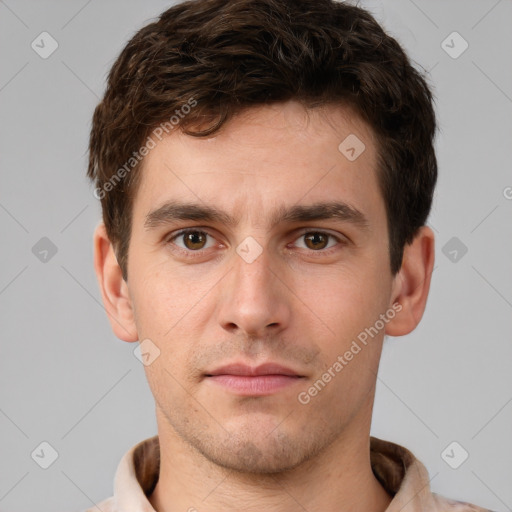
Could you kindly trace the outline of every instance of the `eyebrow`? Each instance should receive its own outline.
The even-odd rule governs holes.
[[[280,223],[292,223],[332,219],[350,223],[364,230],[368,229],[369,223],[365,215],[359,210],[343,202],[319,202],[309,205],[294,205],[290,207],[281,206],[274,211],[271,216],[270,225],[274,226]],[[221,223],[233,228],[238,225],[238,221],[227,213],[211,206],[197,203],[186,203],[175,201],[169,201],[147,214],[144,224],[144,230],[150,230],[180,220],[186,220]]]

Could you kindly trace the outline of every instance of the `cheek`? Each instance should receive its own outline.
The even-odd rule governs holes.
[[[143,275],[132,274],[131,289],[130,291],[134,305],[134,312],[135,320],[140,339],[148,338],[160,345],[173,337],[179,319],[184,317],[191,308],[191,299],[190,294],[185,293],[179,281],[169,279],[168,274],[157,270],[152,271],[151,268],[145,271]]]
[[[374,386],[381,354],[384,329],[374,329],[375,324],[387,306],[385,299],[385,284],[366,266],[367,272],[337,273],[334,279],[324,280],[324,286],[309,296],[308,300],[312,308],[328,327],[316,332],[313,324],[304,324],[304,328],[314,336],[322,352],[322,372],[316,377],[330,379],[328,392],[323,394],[322,400],[334,399],[349,410],[358,402],[364,399]]]
[[[384,310],[383,291],[375,286],[369,276],[365,275],[361,278],[354,275],[340,274],[336,279],[327,281],[322,290],[310,294],[307,300],[324,325],[321,331],[315,329],[321,322],[303,324],[304,329],[316,340],[322,353],[322,367],[310,384],[313,388],[307,388],[315,395],[317,388],[322,390],[314,401],[321,415],[325,415],[330,409],[333,402],[337,404],[336,411],[330,411],[341,420],[345,421],[347,412],[358,410],[358,404],[367,399],[374,386],[382,348],[383,330],[371,330],[379,316]],[[322,384],[317,380],[328,381],[324,389]]]
[[[353,270],[346,270],[324,269],[320,272],[312,273],[303,281],[303,300],[311,309],[315,313],[318,320],[316,323],[322,322],[331,339],[336,336],[338,343],[342,345],[358,335],[360,331],[373,324],[386,305],[385,285],[375,274],[370,265],[362,265],[359,271]]]
[[[165,323],[169,324],[180,309],[179,291],[177,286],[172,286],[158,274],[153,275],[147,274],[138,284],[135,288],[134,293],[134,301],[136,305],[137,319],[138,327],[144,330],[148,334],[156,334]]]
[[[169,262],[154,264],[140,262],[138,268],[144,269],[144,273],[135,271],[132,275],[131,292],[135,307],[135,320],[140,340],[149,339],[157,346],[160,353],[158,360],[146,369],[148,378],[157,383],[163,380],[164,388],[173,387],[171,375],[176,376],[183,372],[183,368],[190,357],[190,350],[203,338],[207,323],[211,321],[213,304],[210,299],[213,286],[219,280],[213,276],[203,276],[193,275],[193,267],[170,267]],[[134,267],[138,264],[133,260]]]
[[[146,327],[153,330],[164,322],[171,326],[191,308],[197,300],[197,296],[201,291],[202,286],[197,277],[192,274],[186,266],[179,266],[171,263],[169,258],[163,250],[155,253],[150,252],[146,255],[134,256],[131,261],[132,265],[130,286],[138,315],[139,321]]]

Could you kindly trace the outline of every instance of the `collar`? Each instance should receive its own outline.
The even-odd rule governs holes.
[[[371,436],[370,441],[370,459],[373,472],[381,484],[393,498],[385,512],[440,512],[448,509],[452,512],[483,512],[487,510],[469,504],[446,499],[431,492],[428,472],[423,464],[405,447]],[[160,449],[158,436],[156,435],[137,444],[124,455],[117,469],[114,485],[114,497],[106,501],[112,512],[156,512],[148,500],[158,481],[160,464]]]

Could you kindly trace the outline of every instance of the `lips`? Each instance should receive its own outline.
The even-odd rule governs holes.
[[[231,364],[212,371],[206,374],[208,376],[228,375],[247,376],[255,377],[256,376],[281,375],[297,377],[302,377],[298,373],[291,369],[281,365],[273,363],[267,363],[255,367],[243,364]]]
[[[301,380],[304,376],[292,369],[276,363],[268,363],[257,366],[252,366],[244,364],[230,364],[206,373],[205,378],[210,382],[215,385],[221,386],[223,389],[240,396],[262,396],[274,394],[282,390],[287,387],[294,385]]]

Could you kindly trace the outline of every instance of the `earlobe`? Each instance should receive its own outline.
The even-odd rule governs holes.
[[[120,339],[124,341],[131,342],[137,341],[138,337],[135,324],[132,303],[128,290],[128,286],[124,280],[112,245],[108,237],[104,223],[102,221],[95,230],[94,235],[94,265],[102,297],[103,303],[115,335]]]
[[[421,320],[426,306],[434,263],[435,254],[434,233],[428,226],[422,226],[413,241],[404,248],[402,265],[394,280],[391,304],[398,302],[401,306],[400,312],[387,324],[385,334],[392,336],[401,336],[409,333],[414,330]]]

